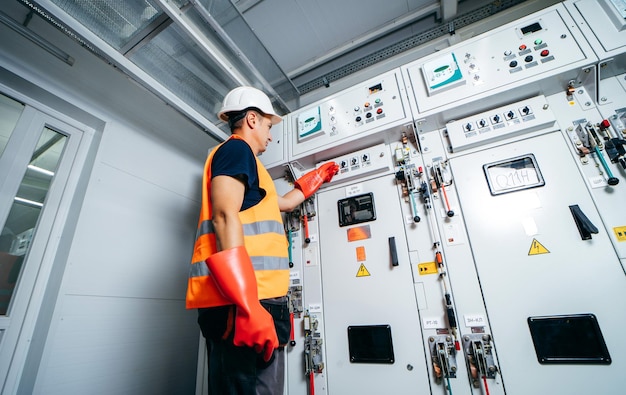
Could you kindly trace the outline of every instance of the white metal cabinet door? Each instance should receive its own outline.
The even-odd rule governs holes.
[[[386,394],[431,393],[426,366],[416,299],[403,224],[403,219],[393,175],[361,182],[350,187],[327,190],[318,194],[319,219],[319,235],[325,332],[326,371],[328,379],[328,391],[330,395],[353,394]],[[351,363],[348,341],[348,326],[390,325],[394,356],[394,363]],[[337,201],[344,198],[348,190],[360,190],[357,194],[373,193],[376,216],[375,220],[350,226],[340,227],[338,221]],[[348,241],[348,229],[369,226],[369,238],[352,241]],[[398,261],[398,266],[391,265],[389,237],[395,238]],[[358,257],[357,250],[360,246],[362,251]]]
[[[621,356],[626,344],[622,329],[625,323],[626,299],[626,278],[574,159],[569,152],[564,138],[559,131],[454,158],[450,160],[485,301],[491,324],[506,393],[510,395],[543,394],[589,394],[594,393],[617,394],[626,386],[626,362]],[[528,317],[577,314],[591,313],[596,315],[613,361],[611,365],[565,364],[543,365],[539,363],[527,322]],[[544,186],[496,195],[491,194],[482,165],[529,154],[533,154],[545,182]],[[576,204],[600,231],[589,240],[583,241],[568,207]]]

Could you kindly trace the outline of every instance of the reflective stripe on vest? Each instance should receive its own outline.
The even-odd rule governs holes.
[[[250,236],[262,233],[273,233],[284,234],[284,227],[282,222],[272,221],[260,221],[255,223],[249,224],[243,224],[243,230],[244,236]],[[211,234],[215,233],[213,224],[213,220],[206,220],[201,222],[198,228],[196,235],[196,239],[203,235]]]
[[[239,213],[243,228],[245,246],[254,266],[258,289],[259,299],[271,298],[286,295],[289,283],[288,246],[278,205],[277,195],[272,178],[257,158],[257,165],[259,181],[259,187],[265,190],[266,194],[258,204]],[[203,191],[201,210],[189,275],[186,303],[188,308],[211,307],[232,304],[229,300],[225,299],[211,278],[211,274],[205,262],[208,257],[217,252],[215,231],[212,220],[212,208],[210,201],[211,161],[219,146],[208,155],[202,184],[206,186]],[[239,138],[237,135],[230,138]]]

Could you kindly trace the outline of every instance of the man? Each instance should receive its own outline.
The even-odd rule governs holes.
[[[272,179],[257,157],[272,140],[270,128],[283,120],[275,112],[268,97],[260,90],[250,87],[238,87],[227,94],[218,116],[229,124],[232,134],[228,140],[212,150],[207,159],[204,172],[202,204],[187,293],[187,308],[199,308],[199,324],[207,343],[209,354],[209,392],[214,395],[235,394],[283,394],[284,380],[284,346],[288,341],[290,330],[289,312],[286,296],[289,284],[288,248],[280,212],[293,210],[320,187],[323,182],[329,182],[338,170],[338,165],[332,161],[296,180],[294,189],[283,196],[277,195]]]

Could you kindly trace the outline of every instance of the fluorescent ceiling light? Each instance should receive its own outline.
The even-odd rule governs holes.
[[[14,20],[4,13],[0,11],[0,22],[31,41],[50,53],[59,59],[72,66],[75,59],[51,43],[24,26]]]
[[[52,177],[55,173],[46,169],[44,169],[40,167],[32,165],[27,165],[28,169],[32,170],[39,173]]]
[[[39,208],[43,207],[43,203],[38,202],[22,198],[16,196],[14,199],[16,202],[24,204],[30,206]]]

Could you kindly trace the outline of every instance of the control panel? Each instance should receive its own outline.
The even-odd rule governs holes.
[[[618,331],[624,320],[612,313],[605,300],[616,300],[623,311],[624,278],[626,235],[623,185],[626,173],[626,73],[608,74],[606,69],[624,67],[622,32],[626,32],[626,12],[609,20],[606,9],[617,12],[626,0],[567,0],[406,65],[289,114],[286,158],[295,177],[332,160],[340,166],[337,174],[290,216],[289,243],[300,292],[297,342],[288,355],[290,392],[334,394],[347,393],[403,393],[407,392],[504,395],[510,393],[607,393],[624,386],[624,363],[612,355],[624,348],[626,338]],[[572,375],[571,367],[582,362],[596,380],[588,381],[589,375]],[[599,36],[616,45],[614,51],[597,52]],[[553,334],[568,336],[567,347],[554,347]],[[603,81],[610,95],[594,97]],[[602,22],[584,23],[600,14]],[[555,293],[565,296],[545,303]],[[585,9],[585,19],[573,13]],[[567,283],[552,280],[567,275]],[[532,297],[519,297],[530,289]]]
[[[339,172],[331,179],[331,184],[335,184],[359,177],[362,177],[376,173],[380,173],[391,170],[393,167],[391,155],[386,144],[382,143],[374,146],[347,154],[331,159],[339,165]],[[328,161],[324,161],[318,164],[318,167],[327,162]]]
[[[430,111],[459,106],[465,102],[474,101],[482,97],[500,92],[514,93],[512,87],[523,82],[538,82],[536,92],[546,92],[567,87],[554,75],[564,72],[564,67],[575,75],[579,72],[575,67],[591,64],[595,59],[593,53],[572,22],[570,17],[563,5],[557,5],[544,11],[503,26],[469,40],[447,51],[442,51],[404,66],[403,70],[410,80],[415,96],[415,104],[419,113],[424,114]]]
[[[322,147],[333,146],[351,141],[358,137],[377,132],[392,126],[397,122],[407,119],[408,115],[401,97],[401,77],[399,72],[393,71],[370,80],[358,86],[339,93],[324,100],[313,104],[291,114],[290,120],[291,128],[290,157],[297,158],[316,152]]]
[[[500,107],[462,119],[449,122],[446,126],[448,136],[453,153],[491,142],[500,140],[524,133],[528,133],[537,130],[552,126],[555,122],[554,114],[550,111],[545,96],[539,96]]]
[[[459,64],[454,53],[450,53],[425,63],[422,67],[424,78],[429,96],[466,82],[466,78],[461,71]]]

